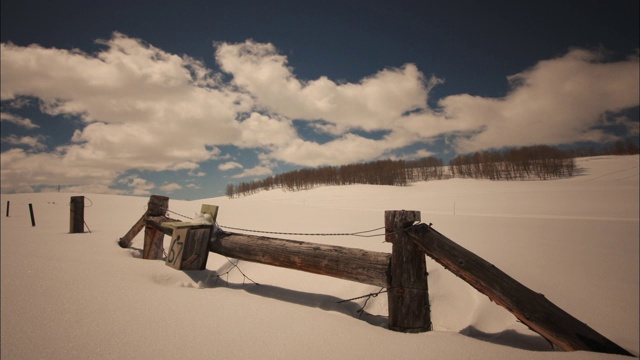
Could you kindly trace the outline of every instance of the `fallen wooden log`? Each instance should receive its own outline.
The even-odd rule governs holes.
[[[429,256],[495,302],[514,314],[520,321],[555,345],[567,351],[581,350],[634,356],[626,350],[605,337],[552,303],[541,294],[533,291],[512,278],[493,265],[449,239],[429,226],[424,224],[410,227],[406,230],[421,250]]]
[[[388,280],[388,270],[390,258],[390,254],[359,249],[289,240],[216,231],[214,236],[210,243],[210,251],[219,254],[237,259],[314,273],[382,287],[389,287]]]
[[[164,216],[168,209],[169,198],[164,196],[152,195],[149,200],[146,211],[124,236],[118,240],[119,247],[128,248],[136,236],[147,224],[148,218],[154,216]]]

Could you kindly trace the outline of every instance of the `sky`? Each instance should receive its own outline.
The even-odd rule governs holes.
[[[67,1],[3,0],[1,4],[1,142],[1,193],[54,191],[143,195],[158,194],[180,199],[198,199],[224,195],[226,186],[304,167],[334,166],[380,159],[411,159],[434,156],[447,161],[457,154],[509,147],[537,145],[570,146],[630,140],[639,143],[639,0],[497,1],[325,1],[318,3],[299,1]]]

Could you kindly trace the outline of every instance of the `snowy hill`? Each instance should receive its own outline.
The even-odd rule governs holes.
[[[394,333],[386,329],[387,296],[338,302],[376,292],[381,288],[308,273],[256,264],[234,260],[210,253],[206,271],[177,271],[160,262],[139,259],[143,241],[140,233],[129,250],[115,244],[143,214],[148,198],[89,194],[37,193],[2,195],[1,272],[1,359],[164,359],[181,357],[235,359],[391,359],[612,359],[618,356],[595,353],[559,351],[500,307],[431,260],[427,259],[433,332],[417,334]],[[486,180],[454,179],[416,183],[406,187],[356,185],[339,187],[322,187],[301,192],[267,191],[235,200],[224,197],[193,201],[169,200],[170,211],[192,217],[202,204],[220,205],[218,223],[223,227],[294,233],[350,233],[384,227],[384,210],[421,210],[423,222],[433,223],[434,228],[491,263],[634,354],[639,354],[639,156],[577,158],[578,176],[562,180],[495,182]],[[392,247],[382,237],[273,235],[284,238],[390,252]],[[91,233],[69,234],[69,198],[74,195],[86,195],[85,220]],[[27,204],[33,204],[36,226],[32,228]],[[356,313],[366,302],[365,315]],[[5,216],[8,201],[10,216]]]

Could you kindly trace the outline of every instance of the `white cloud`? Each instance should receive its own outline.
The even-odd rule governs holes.
[[[234,169],[242,169],[243,167],[241,164],[233,161],[229,161],[231,162],[226,162],[218,166],[218,169],[222,171],[226,171]]]
[[[438,156],[433,152],[429,151],[425,149],[419,149],[413,153],[408,155],[403,158],[408,159],[419,159],[434,156]]]
[[[382,140],[373,140],[351,134],[347,134],[339,139],[323,144],[298,139],[284,146],[274,150],[270,155],[276,159],[296,164],[307,166],[341,165],[358,162],[367,159],[374,159],[382,155],[393,147],[388,139]]]
[[[194,169],[192,169],[192,170],[188,172],[188,176],[195,177],[202,177],[206,176],[206,173],[202,171],[197,171]]]
[[[91,166],[90,160],[83,162],[78,162],[65,158],[56,152],[48,152],[30,153],[20,148],[13,148],[1,153],[0,158],[2,183],[1,181],[2,192],[10,192],[27,187],[34,188],[38,186],[56,186],[60,185],[67,186],[98,186],[111,187],[119,173],[108,167]]]
[[[45,152],[41,137],[10,135],[3,139],[5,144],[29,146],[39,153],[14,148],[2,153],[2,191],[59,185],[111,189],[119,177],[133,169],[145,171],[188,170],[189,176],[204,176],[198,164],[214,159],[230,159],[230,155],[221,153],[220,146],[227,145],[256,150],[261,164],[233,177],[239,178],[270,175],[277,161],[307,166],[344,164],[393,155],[393,151],[420,142],[429,142],[444,134],[460,152],[514,145],[551,144],[608,139],[612,136],[598,128],[604,125],[626,126],[630,134],[638,133],[638,123],[615,114],[621,110],[638,105],[638,57],[616,62],[604,62],[596,52],[573,50],[559,58],[541,61],[533,67],[510,77],[512,90],[503,98],[487,98],[459,93],[439,100],[437,110],[427,106],[430,89],[443,81],[435,77],[428,78],[413,64],[380,70],[356,83],[338,83],[326,77],[308,80],[297,78],[286,57],[278,53],[274,45],[248,41],[238,44],[218,43],[214,54],[221,70],[232,76],[229,84],[194,58],[169,53],[137,39],[116,32],[111,39],[98,42],[105,47],[94,55],[72,50],[2,44],[0,50],[1,59],[0,98],[15,108],[34,97],[47,114],[77,116],[83,121],[68,143]],[[301,138],[296,121],[307,122],[308,128],[331,135],[323,143]],[[126,178],[132,194],[146,194],[156,186],[145,181]],[[37,127],[31,120],[2,112],[2,119],[33,130]],[[228,161],[218,166],[221,171],[245,168],[240,162]]]
[[[257,113],[252,113],[248,118],[242,121],[239,125],[241,135],[236,145],[251,148],[255,147],[278,148],[284,146],[298,138],[298,135],[292,124],[288,119],[271,116],[262,115]]]
[[[235,114],[249,110],[252,102],[249,96],[230,90],[200,63],[188,57],[170,54],[138,40],[116,33],[111,40],[99,42],[107,48],[93,56],[74,50],[48,49],[35,45],[24,47],[3,43],[0,48],[2,59],[1,96],[3,101],[14,101],[22,96],[38,97],[43,104],[42,110],[49,114],[67,114],[80,116],[86,125],[75,133],[70,144],[54,149],[48,156],[51,167],[40,168],[41,158],[26,153],[22,158],[23,165],[9,169],[7,162],[2,164],[3,186],[11,187],[12,177],[5,181],[5,172],[23,171],[22,178],[33,172],[42,174],[42,178],[58,177],[60,172],[52,169],[68,167],[81,168],[106,176],[101,182],[110,183],[119,175],[131,169],[159,171],[164,170],[197,169],[200,162],[216,158],[219,151],[214,145],[232,143],[241,136]],[[84,178],[72,179],[64,177],[72,183],[84,183]]]
[[[541,61],[530,69],[509,77],[514,89],[504,98],[499,99],[476,97],[465,94],[447,97],[439,102],[448,118],[465,125],[469,131],[478,132],[468,138],[458,138],[455,142],[458,150],[468,151],[509,146],[522,146],[538,144],[562,144],[580,141],[602,141],[614,139],[613,135],[608,134],[597,128],[606,123],[604,115],[609,112],[616,112],[640,105],[638,57],[618,62],[604,63],[598,53],[582,50],[573,50],[563,56],[555,59]],[[632,128],[634,124],[628,120],[625,125]]]
[[[161,186],[159,189],[166,192],[171,192],[182,189],[184,187],[179,184],[175,183],[169,183]]]
[[[23,108],[27,106],[31,106],[33,103],[32,99],[24,97],[18,97],[8,102],[8,104],[11,108],[18,109]]]
[[[231,177],[237,179],[251,177],[257,177],[268,176],[273,174],[273,172],[270,167],[262,166],[257,166],[249,169],[245,169],[242,173],[235,175]]]
[[[4,112],[0,113],[0,121],[4,121],[29,129],[35,129],[40,127],[38,125],[33,123],[30,119],[21,117],[16,115]]]
[[[120,182],[125,184],[129,188],[132,195],[150,195],[152,189],[156,188],[155,184],[137,176],[130,176],[120,180]]]
[[[8,136],[1,139],[2,142],[13,145],[21,145],[29,147],[35,150],[40,151],[44,150],[47,148],[45,144],[43,144],[44,136],[40,135],[34,136],[25,136],[19,137],[13,134]]]
[[[233,75],[233,83],[255,96],[259,104],[267,110],[289,118],[309,120],[322,119],[335,125],[343,132],[356,128],[367,130],[373,130],[393,128],[397,119],[405,112],[426,107],[428,89],[442,80],[433,78],[426,81],[423,75],[414,64],[407,64],[401,68],[383,70],[372,76],[364,79],[357,84],[350,83],[338,84],[325,77],[307,81],[298,80],[288,66],[286,57],[279,55],[272,44],[262,44],[249,41],[238,44],[219,43],[216,53],[216,58],[222,70]]]

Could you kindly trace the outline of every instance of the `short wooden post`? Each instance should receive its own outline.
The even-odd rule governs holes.
[[[72,196],[70,202],[70,233],[84,233],[84,223],[85,225],[84,216],[84,196]]]
[[[9,213],[10,201],[7,201],[6,216],[7,217],[9,217]]]
[[[191,225],[193,226],[177,227],[173,230],[172,239],[167,256],[166,265],[170,266],[178,270],[205,270],[209,252],[209,241],[211,237],[211,232],[214,226],[202,225]]]
[[[162,216],[166,214],[168,210],[169,204],[169,198],[165,196],[155,195],[151,195],[147,207],[147,216]]]
[[[405,232],[405,229],[420,220],[420,211],[406,211],[385,211],[385,242],[392,242],[392,252],[390,261],[388,282],[390,286],[388,294],[389,330],[413,333],[431,331],[430,306],[428,296],[428,289],[426,263],[425,255]]]
[[[146,224],[145,229],[144,241],[143,254],[143,259],[149,259],[154,260],[163,258],[163,242],[164,234],[153,227]]]
[[[31,218],[32,227],[34,227],[36,226],[35,221],[33,209],[33,207],[31,203],[29,203],[30,218]]]
[[[208,227],[188,229],[183,256],[180,266],[181,270],[204,270],[206,267],[209,251],[209,242],[211,238],[211,233],[213,230],[213,226]]]
[[[150,260],[162,259],[164,250],[163,243],[164,234],[146,223],[145,230],[143,254],[143,259],[152,259]],[[164,196],[152,195],[150,198],[147,208],[146,216],[164,216],[167,212],[168,208],[169,198]]]
[[[209,218],[207,223],[171,222],[166,222],[160,225],[161,228],[168,229],[172,229],[172,239],[169,248],[165,264],[179,270],[205,270],[209,252],[209,245],[218,211],[218,206],[203,204],[200,213]]]

